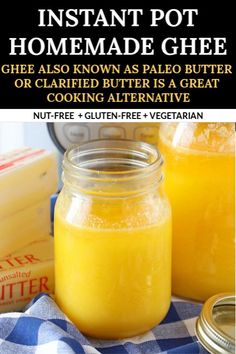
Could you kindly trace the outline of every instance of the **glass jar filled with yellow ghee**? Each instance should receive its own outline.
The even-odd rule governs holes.
[[[234,123],[168,123],[161,126],[160,133],[160,141],[159,146],[165,161],[166,191],[172,205],[173,217],[173,260],[172,264],[173,292],[178,295],[198,300],[204,300],[219,292],[234,292],[234,205],[235,195],[234,184],[235,162],[235,140]]]
[[[57,303],[61,308],[83,333],[97,338],[119,338],[132,336],[147,331],[163,319],[169,308],[171,292],[171,216],[170,207],[163,191],[162,178],[162,157],[154,146],[144,143],[126,140],[99,140],[86,143],[68,150],[65,155],[63,164],[64,170],[63,176],[64,186],[58,198],[55,214],[55,294]]]

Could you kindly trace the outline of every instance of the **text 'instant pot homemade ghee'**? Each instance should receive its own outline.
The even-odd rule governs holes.
[[[91,336],[103,338],[119,338],[131,336],[144,332],[157,324],[163,319],[169,308],[171,291],[171,216],[169,204],[163,191],[161,166],[162,158],[155,147],[145,143],[126,140],[101,140],[89,142],[71,149],[64,156],[64,186],[56,205],[55,224],[55,272],[56,282],[55,289],[56,301],[61,308],[83,333]]]

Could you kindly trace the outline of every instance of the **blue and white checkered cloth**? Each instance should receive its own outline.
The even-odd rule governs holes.
[[[172,301],[170,309],[166,317],[162,323],[145,334],[127,339],[111,341],[93,339],[83,336],[64,314],[59,309],[52,298],[44,294],[40,294],[29,305],[25,312],[19,313],[8,313],[0,315],[0,353],[3,354],[109,354],[155,354],[159,353],[166,354],[206,354],[206,352],[197,341],[194,332],[195,321],[201,309],[201,305],[175,299]]]

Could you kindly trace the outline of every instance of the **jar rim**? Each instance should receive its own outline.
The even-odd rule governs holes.
[[[65,152],[64,157],[63,166],[65,170],[69,169],[79,175],[92,175],[93,179],[99,177],[99,179],[104,178],[132,178],[143,173],[151,173],[161,168],[163,161],[162,156],[159,151],[155,146],[145,142],[127,139],[96,139],[77,145],[73,145]],[[77,158],[85,158],[91,156],[96,153],[104,154],[109,152],[115,153],[132,154],[132,156],[141,158],[139,162],[133,159],[134,168],[129,169],[111,170],[83,167],[87,163],[82,163],[78,159],[75,163],[73,156]],[[146,156],[147,162],[141,162],[142,157],[144,160]]]

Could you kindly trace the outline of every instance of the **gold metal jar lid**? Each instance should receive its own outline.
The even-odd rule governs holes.
[[[212,354],[235,354],[235,298],[234,294],[228,293],[224,293],[222,294],[216,295],[207,300],[203,306],[201,313],[196,323],[196,335],[201,344]]]

